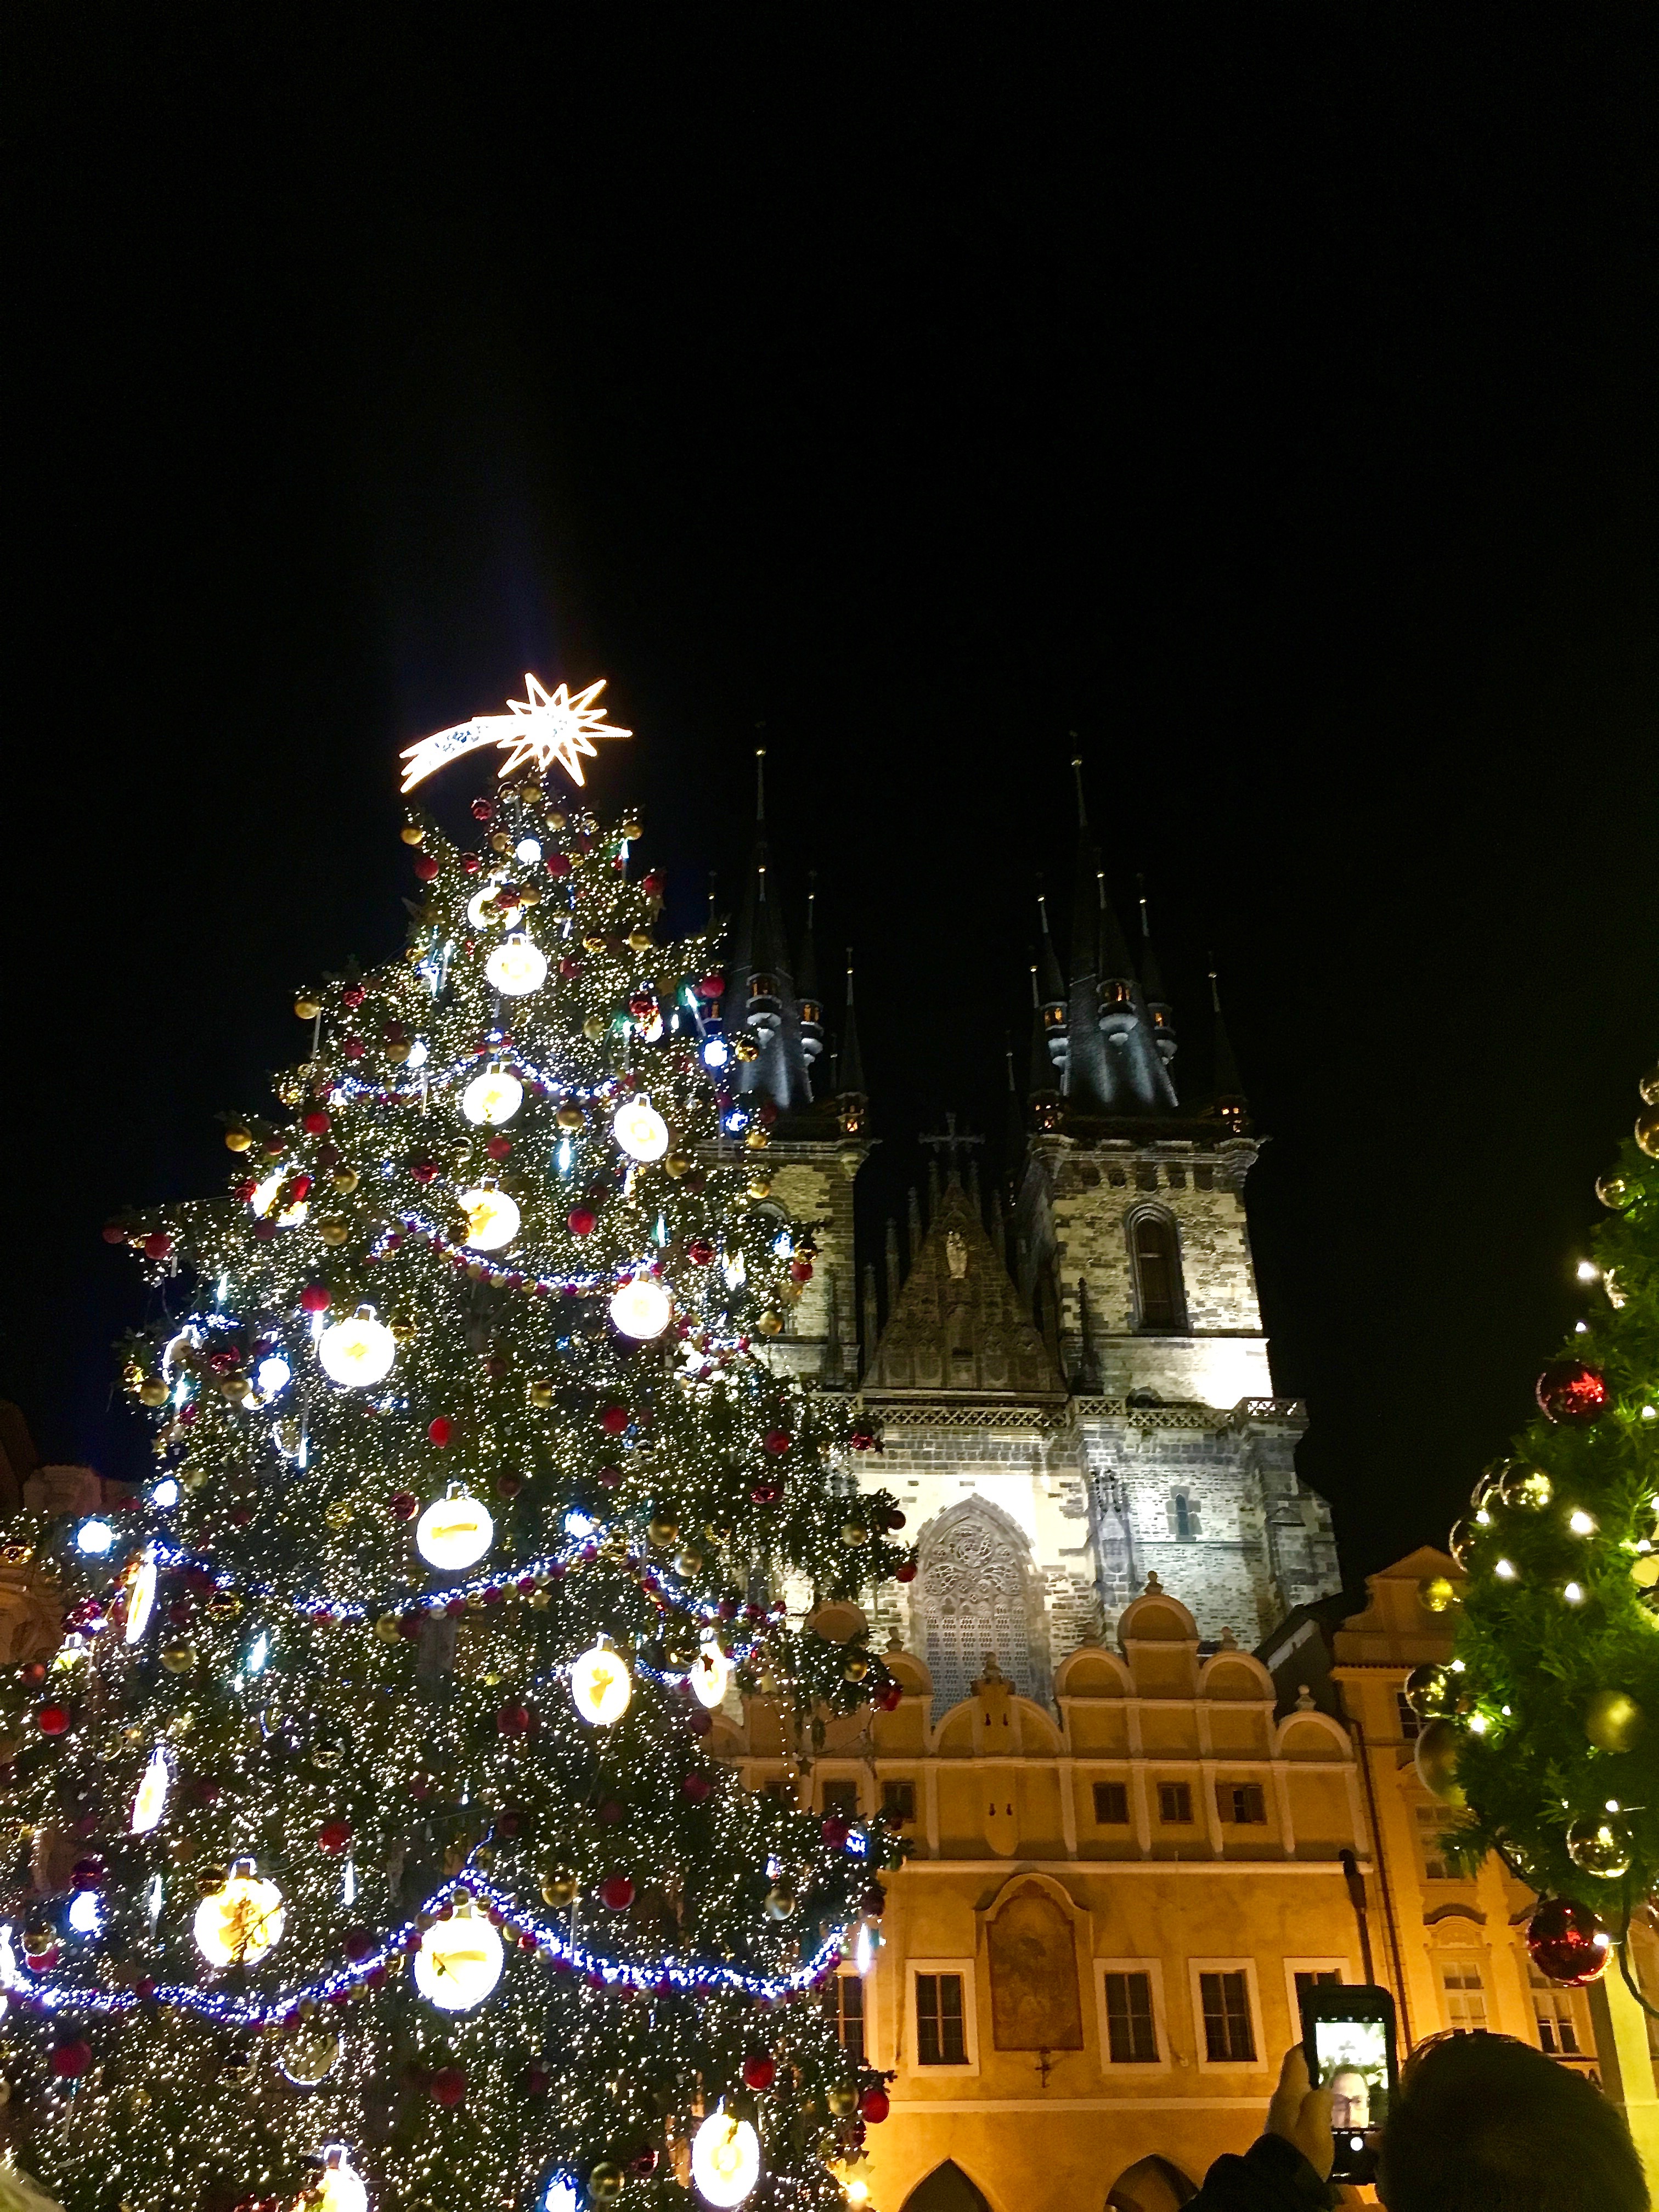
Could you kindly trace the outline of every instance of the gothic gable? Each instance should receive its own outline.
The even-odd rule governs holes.
[[[894,1307],[864,1382],[866,1390],[982,1393],[1026,1396],[1064,1394],[1064,1384],[966,1193],[954,1181],[946,1188]]]

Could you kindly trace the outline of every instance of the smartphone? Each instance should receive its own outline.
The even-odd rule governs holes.
[[[1381,2137],[1398,2081],[1395,2006],[1389,1992],[1378,1986],[1320,1983],[1305,1988],[1300,2000],[1303,2039],[1311,2085],[1333,2090],[1334,2179],[1366,2183],[1375,2178]]]

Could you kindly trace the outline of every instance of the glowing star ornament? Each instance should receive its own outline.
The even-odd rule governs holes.
[[[713,1636],[704,1638],[690,1669],[690,1682],[694,1694],[701,1705],[712,1711],[724,1702],[732,1672],[731,1661]]]
[[[505,1070],[491,1070],[474,1079],[463,1091],[461,1103],[464,1115],[474,1126],[497,1127],[510,1121],[521,1106],[525,1091],[519,1079]]]
[[[130,1821],[130,1832],[137,1836],[151,1832],[159,1826],[165,1814],[171,1780],[171,1765],[166,1751],[159,1745],[155,1747],[139,1782],[133,1802]]]
[[[641,1277],[622,1285],[609,1301],[610,1319],[620,1333],[635,1340],[646,1340],[661,1335],[672,1318],[672,1304],[661,1285],[650,1277]]]
[[[760,2174],[760,2145],[755,2129],[746,2121],[738,2119],[721,2108],[708,2117],[696,2132],[691,2146],[691,2172],[695,2189],[706,2203],[717,2208],[733,2208],[744,2203],[754,2189]]]
[[[432,735],[405,749],[402,757],[408,764],[401,788],[405,793],[450,761],[489,744],[496,744],[509,756],[498,773],[505,780],[529,761],[543,774],[556,762],[575,785],[584,784],[581,760],[598,757],[592,738],[624,738],[633,732],[605,721],[605,709],[596,703],[606,681],[600,678],[574,695],[562,682],[550,694],[533,674],[526,674],[526,700],[508,702],[506,715],[482,716]]]
[[[488,1919],[463,1906],[448,1920],[440,1920],[424,1931],[413,1961],[413,1976],[419,1992],[441,2010],[459,2013],[473,2010],[490,1995],[501,1976],[504,1955],[501,1940]]]
[[[210,1964],[216,1966],[243,1965],[258,1962],[279,1942],[285,1923],[285,1902],[276,1885],[258,1877],[252,1859],[236,1860],[222,1887],[204,1897],[195,1916],[193,1932],[198,1947]]]
[[[351,1316],[325,1328],[316,1339],[318,1360],[331,1380],[345,1387],[366,1387],[380,1382],[391,1371],[397,1353],[397,1340],[392,1331],[376,1319],[373,1306],[362,1305]]]
[[[142,1640],[153,1613],[159,1574],[155,1557],[148,1553],[134,1565],[128,1584],[124,1640],[130,1646]]]
[[[631,1700],[632,1684],[626,1663],[620,1652],[601,1641],[580,1656],[572,1664],[570,1679],[573,1700],[581,1717],[596,1726],[611,1726],[623,1716]]]
[[[639,1163],[650,1163],[663,1157],[668,1149],[671,1136],[666,1124],[646,1098],[636,1098],[624,1104],[613,1117],[611,1131],[614,1140],[623,1152]]]
[[[514,934],[487,957],[483,971],[489,982],[504,995],[511,997],[525,996],[540,988],[548,975],[548,961],[527,935]]]
[[[459,1485],[453,1485],[445,1497],[426,1508],[415,1528],[416,1548],[428,1565],[443,1572],[466,1569],[485,1555],[494,1540],[495,1529],[492,1516],[483,1503],[465,1492]]]
[[[465,1190],[459,1195],[459,1206],[467,1218],[466,1246],[478,1251],[495,1251],[507,1247],[518,1234],[521,1224],[520,1209],[511,1197],[491,1183]]]

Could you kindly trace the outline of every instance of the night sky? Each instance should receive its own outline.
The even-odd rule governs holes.
[[[862,1039],[880,1149],[866,1178],[875,1221],[920,1172],[914,1136],[951,1109],[1001,1139],[1006,1032],[1024,1069],[1037,872],[1066,901],[1075,750],[1125,921],[1143,874],[1184,1030],[1177,1081],[1205,1085],[1210,948],[1265,1149],[1250,1205],[1279,1389],[1310,1401],[1303,1474],[1333,1501],[1349,1581],[1445,1530],[1476,1471],[1526,1415],[1535,1370],[1571,1322],[1593,1192],[1659,1051],[1654,397],[1658,386],[1651,11],[1376,8],[699,11],[542,11],[532,33],[505,10],[46,6],[12,13],[9,106],[7,1170],[0,1377],[48,1455],[137,1473],[144,1439],[112,1393],[113,1337],[144,1310],[137,1270],[97,1233],[115,1207],[222,1185],[218,1109],[264,1106],[268,1070],[301,1056],[295,986],[401,944],[398,747],[518,692],[523,672],[609,683],[634,744],[605,749],[598,803],[638,800],[679,922],[699,919],[710,867],[736,897],[763,723],[776,857],[794,921],[816,866],[824,948],[858,946]],[[459,811],[491,769],[452,770],[441,803]]]

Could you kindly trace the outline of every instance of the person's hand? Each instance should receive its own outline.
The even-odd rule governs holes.
[[[1328,2179],[1334,2161],[1334,2144],[1331,2123],[1333,2096],[1329,2088],[1311,2089],[1304,2046],[1297,2043],[1286,2052],[1267,2116],[1267,2130],[1294,2144],[1324,2181]]]

